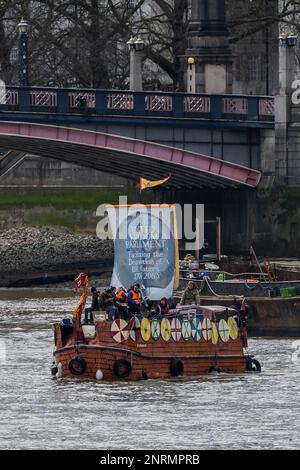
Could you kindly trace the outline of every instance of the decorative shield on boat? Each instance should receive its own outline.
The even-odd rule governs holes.
[[[114,340],[118,343],[122,343],[126,341],[129,337],[129,326],[127,322],[122,319],[118,319],[114,321],[113,322],[111,326],[111,333]]]
[[[169,341],[171,336],[171,328],[169,320],[167,318],[163,318],[161,322],[161,335],[164,341]]]
[[[230,328],[226,321],[223,319],[222,318],[219,322],[218,328],[220,337],[223,342],[228,342],[230,334]]]
[[[236,340],[238,337],[238,330],[239,332],[238,326],[235,319],[233,317],[229,317],[227,322],[230,329],[230,330],[229,334],[231,339]]]
[[[140,331],[140,321],[137,316],[133,316],[135,317],[132,317],[129,323],[129,334],[132,341],[137,341],[138,332]]]
[[[179,319],[177,318],[173,318],[171,324],[171,332],[173,340],[177,342],[178,341],[181,339],[182,332],[181,327],[181,323]]]
[[[150,339],[151,335],[151,328],[149,319],[144,317],[141,322],[141,327],[140,325],[142,339],[147,342]]]
[[[200,340],[202,336],[202,326],[200,318],[197,318],[197,317],[193,319],[191,327],[192,329],[192,336],[194,340],[199,341],[201,341]]]
[[[189,339],[191,336],[191,324],[189,320],[185,319],[182,322],[182,336],[185,341],[189,340]]]
[[[160,324],[159,320],[156,319],[152,319],[151,322],[151,333],[152,337],[154,340],[158,340],[160,337]]]
[[[219,335],[218,332],[218,330],[214,322],[211,322],[212,339],[212,343],[215,345],[217,344]]]
[[[211,322],[209,318],[204,318],[203,322],[202,323],[202,328],[203,338],[207,341],[211,340],[212,334]]]

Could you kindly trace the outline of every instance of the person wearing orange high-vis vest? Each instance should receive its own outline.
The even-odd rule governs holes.
[[[128,299],[129,313],[132,314],[140,314],[141,312],[141,305],[143,301],[142,295],[140,290],[140,286],[139,284],[135,284],[132,289],[129,290],[128,295]]]
[[[117,292],[116,295],[116,303],[120,316],[121,317],[119,318],[128,319],[128,297],[125,289],[123,288],[125,287],[120,287]]]

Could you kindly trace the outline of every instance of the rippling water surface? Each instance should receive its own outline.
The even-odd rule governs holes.
[[[73,298],[33,298],[33,291],[23,291],[24,299],[0,300],[0,449],[181,449],[230,449],[241,448],[280,449],[295,449],[300,447],[299,411],[300,367],[291,360],[293,339],[270,339],[254,338],[250,340],[249,350],[260,360],[264,371],[260,374],[250,373],[239,375],[213,375],[187,381],[144,381],[133,383],[108,384],[104,383],[52,380],[50,373],[53,346],[52,321],[71,311],[76,302]]]

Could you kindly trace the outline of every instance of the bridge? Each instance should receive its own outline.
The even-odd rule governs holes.
[[[175,188],[220,188],[257,187],[261,177],[261,133],[274,129],[274,98],[265,96],[218,95],[153,92],[134,92],[119,90],[66,89],[38,87],[6,87],[0,94],[0,147],[11,150],[0,159],[0,176],[8,171],[27,153],[63,160],[136,180],[141,176],[149,176],[154,179],[172,175],[169,185]]]

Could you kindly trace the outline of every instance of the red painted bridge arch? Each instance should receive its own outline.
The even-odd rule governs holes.
[[[172,177],[168,185],[180,188],[206,187],[215,188],[225,188],[245,186],[255,188],[259,183],[262,172],[233,163],[220,160],[213,157],[159,144],[108,134],[81,129],[58,126],[16,122],[0,122],[0,147],[57,159],[89,167],[106,172],[138,180],[139,176],[144,176],[153,179],[160,179],[171,173]]]

